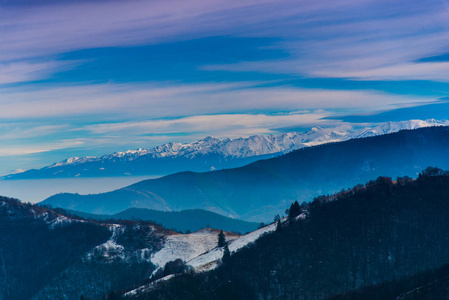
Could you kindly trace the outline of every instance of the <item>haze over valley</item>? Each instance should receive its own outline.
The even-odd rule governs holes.
[[[0,300],[111,300],[124,299],[147,300],[277,300],[449,300],[449,0],[280,0],[188,0],[88,0],[0,0]]]

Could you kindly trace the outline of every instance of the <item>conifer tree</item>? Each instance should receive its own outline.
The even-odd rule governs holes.
[[[224,247],[223,258],[225,260],[230,257],[230,251],[228,247],[228,245],[227,245]]]
[[[282,230],[282,225],[280,220],[278,220],[276,224],[276,231],[278,231]]]
[[[222,230],[221,230],[219,234],[218,235],[218,242],[217,246],[219,247],[223,247],[226,246],[226,241],[225,236]]]
[[[301,213],[301,209],[299,204],[296,200],[291,206],[289,210],[289,211],[288,219],[291,221],[297,216]]]
[[[278,214],[276,214],[274,218],[274,222],[278,222],[280,219],[280,215]]]

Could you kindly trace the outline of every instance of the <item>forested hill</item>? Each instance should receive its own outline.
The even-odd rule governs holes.
[[[24,300],[29,299],[37,300],[60,299],[72,300],[87,299],[99,299],[112,290],[122,290],[138,286],[149,279],[157,268],[159,273],[174,272],[172,267],[188,269],[186,262],[217,247],[219,236],[224,240],[231,241],[240,237],[236,234],[209,228],[187,234],[176,233],[147,221],[112,220],[106,221],[87,220],[67,214],[61,210],[57,211],[35,205],[24,203],[14,199],[0,197],[0,299]]]
[[[396,182],[386,177],[381,177],[367,184],[329,197],[325,196],[319,197],[309,204],[302,205],[299,212],[303,217],[291,222],[287,222],[276,231],[257,240],[255,244],[231,255],[220,268],[208,274],[178,276],[172,281],[149,293],[140,295],[140,299],[164,299],[169,295],[174,299],[287,299],[315,300],[323,299],[364,286],[395,280],[420,272],[437,268],[449,262],[449,176],[437,169],[428,169],[418,179],[400,178]]]
[[[396,133],[301,149],[280,157],[256,162],[243,167],[218,171],[201,173],[183,172],[152,180],[143,181],[116,191],[94,195],[58,194],[47,199],[42,203],[62,208],[101,214],[112,214],[133,207],[175,211],[200,208],[205,209],[229,216],[251,221],[271,221],[276,213],[283,213],[286,205],[295,200],[308,201],[321,194],[332,193],[381,176],[389,176],[393,177],[407,175],[415,178],[420,171],[430,165],[435,165],[449,170],[449,127],[433,127],[413,130],[407,130]]]
[[[0,199],[0,299],[29,299],[65,269],[79,261],[79,257],[94,247],[107,241],[111,234],[105,226],[87,222],[81,222],[63,216],[53,211],[40,207],[22,203],[17,200],[1,197]]]
[[[52,210],[21,202],[10,198],[0,197],[0,299],[32,299],[36,300],[57,299],[79,300],[82,295],[91,298],[100,298],[111,289],[121,289],[140,281],[153,271],[155,267],[149,259],[152,253],[161,249],[166,234],[163,229],[157,228],[149,223],[128,222],[120,224],[101,223],[68,217]]]
[[[186,210],[178,212],[173,212],[159,211],[141,208],[131,208],[113,215],[99,215],[73,211],[67,211],[71,214],[80,216],[87,219],[106,220],[138,220],[151,221],[162,225],[162,227],[170,229],[174,231],[193,232],[207,227],[214,228],[219,228],[231,232],[247,233],[256,230],[261,223],[247,222],[226,217],[209,211],[199,209],[191,210]]]
[[[326,300],[445,300],[449,299],[449,265],[445,265],[440,268],[414,274],[400,279],[379,284],[362,287],[356,290],[342,294],[333,296]]]

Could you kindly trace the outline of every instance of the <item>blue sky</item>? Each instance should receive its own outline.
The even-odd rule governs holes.
[[[327,0],[301,1],[240,0],[216,1],[197,0],[191,1],[112,1],[0,0],[0,175],[16,170],[40,167],[71,156],[98,155],[108,152],[158,145],[169,141],[188,142],[205,136],[234,137],[256,134],[273,134],[293,128],[300,130],[314,126],[334,126],[346,123],[362,126],[380,122],[432,118],[449,119],[449,2],[445,0],[383,0],[331,1]]]

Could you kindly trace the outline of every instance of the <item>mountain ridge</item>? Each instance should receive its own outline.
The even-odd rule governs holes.
[[[86,213],[75,211],[66,211],[71,215],[79,216],[86,219],[105,220],[139,220],[155,222],[165,228],[176,231],[193,232],[206,228],[215,228],[224,230],[230,232],[235,232],[246,233],[256,230],[260,224],[256,223],[246,222],[241,220],[233,219],[208,211],[200,209],[195,209],[171,212],[167,211],[159,211],[142,208],[130,208],[113,215],[99,215]]]
[[[293,299],[312,300],[327,299],[335,295],[345,293],[375,284],[386,283],[374,289],[373,297],[368,293],[355,298],[350,292],[344,299],[391,300],[415,287],[423,286],[426,281],[435,277],[434,270],[449,263],[448,244],[449,172],[434,168],[427,168],[415,179],[402,177],[394,181],[388,177],[381,177],[337,194],[317,197],[312,202],[298,206],[298,210],[294,210],[295,205],[291,205],[288,221],[279,223],[271,233],[263,235],[252,244],[242,248],[222,260],[222,264],[210,272],[194,275],[186,273],[145,289],[138,289],[131,299]],[[418,293],[409,298],[405,297],[399,299],[447,299],[447,279],[436,290],[440,297],[424,297]],[[404,277],[427,272],[424,277],[420,276],[404,281]],[[437,293],[429,291],[428,295]],[[440,291],[445,292],[442,298]]]
[[[395,133],[299,149],[279,157],[258,161],[242,167],[201,173],[191,172],[182,172],[155,179],[145,180],[115,191],[96,195],[57,194],[40,203],[63,208],[95,213],[115,213],[130,207],[137,207],[171,211],[199,208],[208,210],[224,215],[249,221],[266,222],[272,220],[275,214],[282,214],[288,202],[296,201],[308,201],[321,194],[332,193],[357,184],[363,183],[382,175],[395,177],[405,175],[413,177],[421,170],[430,165],[435,165],[449,170],[449,158],[445,150],[449,148],[449,127],[431,127],[412,130],[405,130]]]
[[[189,143],[169,143],[149,149],[137,149],[111,153],[100,156],[72,157],[37,170],[29,170],[22,173],[12,174],[0,178],[3,179],[22,179],[45,178],[121,176],[142,175],[161,175],[183,171],[192,171],[201,172],[211,170],[239,167],[260,159],[270,158],[303,148],[323,144],[392,133],[402,130],[436,126],[449,126],[449,120],[441,120],[429,119],[427,120],[414,120],[395,122],[389,122],[373,127],[367,127],[360,129],[355,129],[350,126],[345,125],[329,128],[314,127],[308,131],[302,133],[298,132],[292,132],[275,135],[255,135],[245,138],[227,139],[220,139],[208,137]]]
[[[60,299],[78,300],[83,298],[92,299],[99,299],[113,289],[128,288],[149,278],[153,271],[176,259],[190,260],[216,247],[218,239],[219,229],[206,228],[189,234],[182,234],[174,232],[147,221],[134,221],[124,220],[104,221],[88,220],[17,200],[0,196],[0,299],[31,299],[35,300]],[[224,231],[225,240],[229,241],[237,239],[240,235]]]

